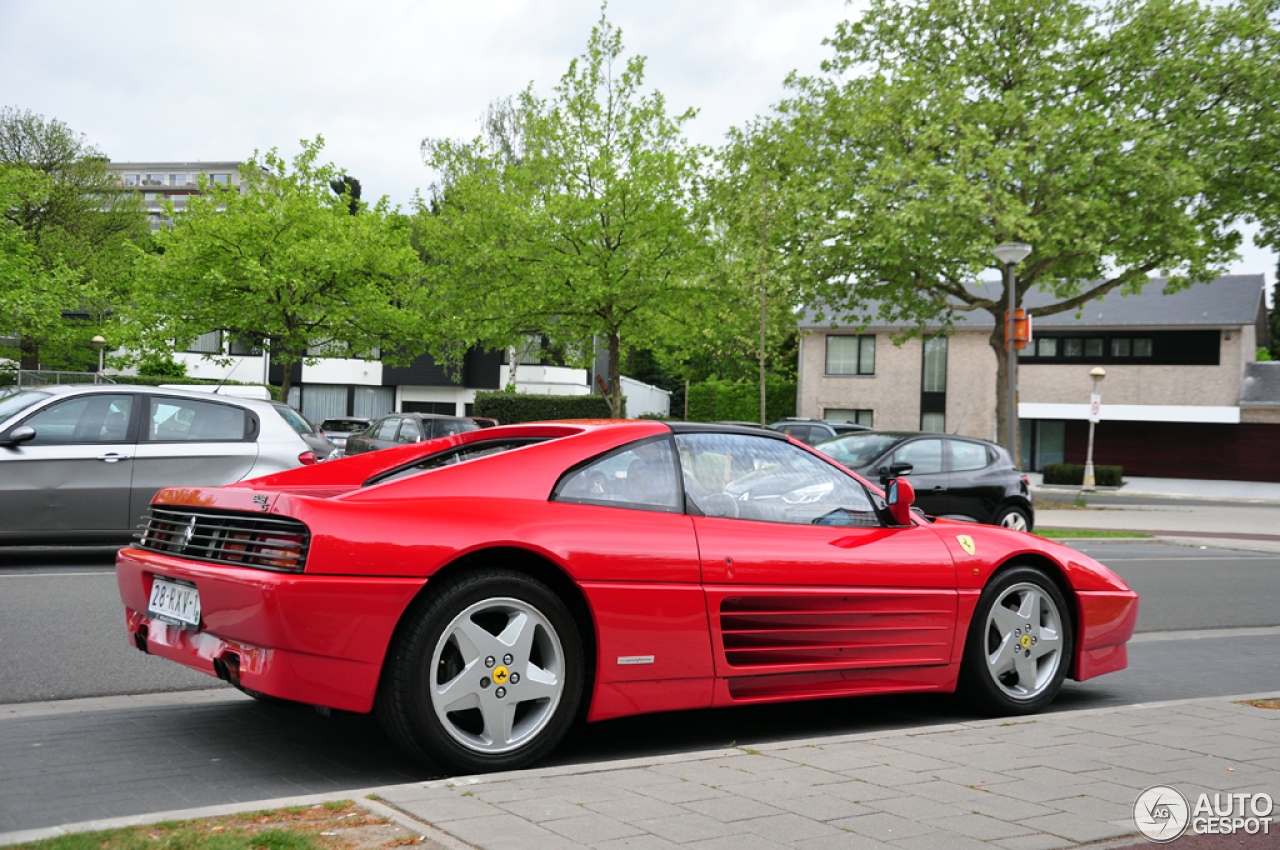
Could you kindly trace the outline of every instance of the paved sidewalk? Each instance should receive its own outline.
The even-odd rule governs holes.
[[[1280,482],[1130,477],[1125,476],[1122,487],[1116,489],[1110,488],[1098,491],[1112,495],[1129,496],[1149,496],[1197,499],[1217,499],[1235,501],[1255,501],[1280,503]],[[1065,487],[1058,485],[1043,485],[1043,474],[1031,472],[1026,474],[1033,490],[1043,490],[1057,492],[1081,489],[1077,487]]]
[[[996,848],[1044,850],[1134,835],[1133,804],[1139,792],[1155,784],[1172,784],[1194,803],[1199,793],[1264,792],[1280,801],[1280,711],[1235,704],[1240,697],[1207,699],[1050,714],[1021,719],[981,721],[736,748],[612,763],[541,769],[378,788],[377,796],[427,825],[421,830],[438,845],[503,850],[718,848]],[[113,825],[113,821],[0,835],[0,844]],[[129,823],[170,819],[175,813],[158,813]],[[1275,812],[1272,830],[1280,830],[1280,812]]]

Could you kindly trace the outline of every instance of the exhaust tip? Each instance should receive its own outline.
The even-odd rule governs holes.
[[[240,687],[240,658],[237,653],[228,651],[213,660],[214,673],[218,678],[231,684],[236,687]]]
[[[148,626],[142,625],[133,634],[133,641],[136,648],[144,654],[149,654],[147,643],[148,637]]]

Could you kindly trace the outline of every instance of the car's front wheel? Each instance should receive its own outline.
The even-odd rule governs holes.
[[[1049,704],[1060,690],[1069,668],[1073,649],[1072,623],[1066,601],[1056,583],[1037,567],[1019,566],[999,575],[983,590],[970,625],[961,672],[960,692],[976,709],[991,714],[1023,714],[1037,712]]]
[[[526,767],[549,753],[565,735],[577,711],[584,683],[584,654],[581,636],[567,607],[548,587],[526,574],[500,569],[483,569],[447,579],[414,609],[390,649],[378,700],[378,717],[391,737],[414,754],[456,772],[471,773]]]

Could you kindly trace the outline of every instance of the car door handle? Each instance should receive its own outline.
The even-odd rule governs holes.
[[[122,454],[114,452],[108,452],[98,456],[98,459],[110,463],[114,463],[120,460],[125,460],[130,459],[129,455]]]
[[[946,488],[940,485],[937,485],[932,488],[933,493],[934,492],[940,492],[946,489]]]

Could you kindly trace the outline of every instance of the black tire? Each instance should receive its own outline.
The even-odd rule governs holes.
[[[999,511],[994,519],[993,524],[1008,528],[1030,532],[1034,529],[1034,519],[1027,509],[1010,504]]]
[[[1052,702],[1060,689],[1071,666],[1074,648],[1074,628],[1068,603],[1058,585],[1038,567],[1016,566],[996,576],[982,592],[967,634],[958,690],[968,704],[981,713],[999,716],[1037,713]],[[996,606],[1010,612],[1002,615]]]
[[[479,773],[523,768],[540,760],[560,742],[572,724],[582,698],[585,669],[583,641],[567,605],[544,584],[524,573],[498,568],[480,568],[443,580],[415,603],[406,614],[388,651],[375,709],[381,725],[394,742],[419,759],[439,765],[454,773]],[[510,652],[519,652],[525,635],[519,622],[529,625],[527,657],[504,659],[512,653],[492,648],[499,633],[518,628],[521,636]],[[452,710],[446,704],[460,695],[474,697],[477,707]],[[462,646],[473,640],[485,646]],[[478,653],[467,663],[466,654]]]

